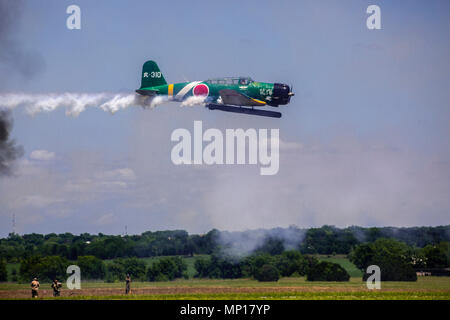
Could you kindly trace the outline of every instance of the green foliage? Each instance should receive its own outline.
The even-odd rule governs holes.
[[[300,246],[300,250],[302,253],[313,254],[345,254],[349,253],[352,247],[356,246],[359,242],[351,230],[347,229],[339,229],[332,226],[324,226],[320,228],[312,228],[307,231],[304,240]]]
[[[265,240],[263,244],[255,250],[258,253],[267,253],[271,255],[276,255],[280,254],[285,250],[284,245],[282,240],[276,238],[270,237]]]
[[[85,250],[86,254],[91,255],[98,257],[102,259],[112,259],[120,257],[127,257],[133,255],[133,243],[128,241],[120,236],[107,236],[105,237],[101,237],[93,241],[88,245],[87,245]]]
[[[115,259],[112,263],[108,265],[107,270],[107,278],[110,280],[114,280],[123,281],[128,273],[132,279],[140,280],[144,280],[146,271],[145,263],[139,259],[135,257],[131,258],[119,258]]]
[[[147,280],[152,281],[162,281],[173,280],[177,278],[185,277],[185,271],[187,270],[187,266],[185,262],[179,257],[164,257],[158,261],[148,268],[147,273]]]
[[[107,282],[112,282],[125,279],[126,274],[125,271],[123,264],[118,261],[115,260],[107,266],[107,272],[106,276]]]
[[[270,265],[275,266],[276,262],[276,257],[266,253],[267,254],[257,254],[249,256],[243,259],[242,263],[241,261],[243,275],[247,277],[251,277],[255,278],[262,267],[262,266],[267,264]]]
[[[94,256],[101,259],[110,259],[132,257],[147,257],[200,254],[211,254],[218,251],[223,243],[219,241],[223,232],[214,229],[203,235],[190,235],[184,230],[145,232],[140,235],[125,236],[125,237],[101,234],[93,235],[86,233],[75,235],[70,233],[41,235],[36,233],[21,235],[10,233],[7,238],[0,239],[0,256],[9,263],[16,263],[24,258],[34,256],[60,256],[69,260],[77,260],[79,256]],[[428,245],[436,245],[441,242],[450,241],[450,226],[402,228],[371,228],[351,227],[344,229],[339,229],[332,226],[325,226],[304,231],[298,229],[296,239],[300,239],[299,233],[306,233],[303,241],[297,240],[289,245],[297,246],[303,254],[347,254],[358,244],[375,241],[380,238],[391,238],[403,241],[411,246],[422,248]],[[256,249],[261,253],[268,253],[274,255],[281,254],[284,249],[284,242],[275,237],[268,237],[263,245]],[[241,235],[243,239],[252,238],[251,231],[246,231]],[[432,258],[430,264],[436,265]],[[437,265],[443,264],[438,261]]]
[[[349,273],[350,277],[353,277],[362,278],[363,274],[364,273],[351,262],[350,261],[346,255],[338,255],[331,257],[319,256],[317,257],[319,261],[326,261],[336,263],[340,265]]]
[[[263,267],[269,265],[277,270],[278,277],[283,276],[288,277],[294,274],[298,275],[305,275],[310,265],[310,260],[301,255],[298,251],[293,250],[286,251],[279,255],[272,255],[268,253],[263,253],[259,252],[241,259],[215,254],[208,259],[204,258],[197,259],[194,266],[197,272],[195,276],[201,278],[211,278],[234,279],[244,277],[248,277],[258,279],[261,275],[261,271]]]
[[[123,259],[124,270],[126,274],[128,274],[132,277],[140,280],[145,279],[145,277],[146,267],[144,262],[135,257],[131,258]]]
[[[355,248],[349,256],[350,260],[359,268],[364,272],[371,265],[376,265],[380,267],[382,281],[416,281],[417,279],[416,273],[413,267],[413,256],[414,250],[405,244],[396,240],[380,238],[373,243],[362,244]],[[363,279],[365,280],[369,275],[365,273]]]
[[[106,273],[105,282],[108,283],[114,283],[116,280],[115,275],[114,277],[113,273],[109,272]]]
[[[45,257],[33,256],[21,260],[20,268],[19,272],[21,280],[26,282],[30,281],[36,276],[40,281],[45,282],[50,282],[56,278],[60,281],[66,279],[67,275],[66,272],[67,268],[70,264],[68,260],[64,258],[57,256],[47,256]]]
[[[259,269],[255,275],[255,279],[262,282],[266,282],[273,281],[275,282],[279,280],[280,275],[278,269],[274,266],[270,264],[265,264]]]
[[[435,245],[428,245],[423,248],[423,255],[425,259],[425,266],[428,268],[445,268],[449,266],[450,256],[450,247],[448,242],[442,242]]]
[[[196,268],[196,272],[195,277],[204,278],[205,278],[209,277],[210,270],[209,269],[211,264],[209,258],[199,258],[195,261],[194,266],[195,270]]]
[[[100,259],[96,257],[92,256],[79,256],[76,264],[80,267],[82,279],[103,279],[105,276],[106,270],[104,262]]]
[[[307,281],[336,281],[340,282],[345,281],[349,281],[350,276],[345,269],[338,264],[324,261],[322,261],[310,268],[307,273]]]
[[[285,277],[289,277],[295,273],[298,275],[302,276],[306,275],[309,266],[308,262],[301,254],[301,253],[295,250],[289,250],[291,251],[286,251],[276,258],[276,267],[280,272],[281,276]]]
[[[18,282],[18,277],[17,270],[16,268],[12,268],[11,273],[11,281],[14,282]]]
[[[195,277],[206,278],[213,278],[234,279],[242,277],[242,273],[240,261],[233,257],[221,256],[217,254],[213,254],[210,259],[206,259],[202,258],[197,260],[194,266],[197,271]]]
[[[366,230],[366,240],[369,242],[375,242],[377,239],[382,238],[382,233],[380,229],[375,227],[373,227]]]
[[[0,259],[0,282],[4,282],[8,280],[8,275],[6,267],[6,264],[4,260],[2,259]]]

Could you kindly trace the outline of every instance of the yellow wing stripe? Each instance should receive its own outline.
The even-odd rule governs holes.
[[[264,105],[266,104],[266,102],[256,99],[252,98],[252,100],[258,103],[260,103]]]
[[[171,98],[173,97],[173,92],[174,84],[169,84],[168,89],[168,97]]]

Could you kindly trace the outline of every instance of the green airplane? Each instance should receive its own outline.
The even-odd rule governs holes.
[[[281,118],[281,113],[272,111],[255,109],[255,107],[271,106],[274,107],[289,104],[291,97],[295,95],[287,84],[256,82],[249,77],[230,77],[211,79],[203,81],[198,81],[168,84],[156,63],[153,61],[148,61],[143,64],[141,86],[136,92],[142,95],[154,97],[159,96],[166,96],[169,101],[183,101],[193,96],[204,97],[204,104],[208,109],[278,118]]]

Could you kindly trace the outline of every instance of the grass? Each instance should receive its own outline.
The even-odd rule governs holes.
[[[382,282],[382,290],[368,290],[360,278],[353,278],[348,282],[307,282],[303,276],[293,278],[283,278],[276,282],[259,282],[249,279],[223,280],[200,279],[180,280],[165,282],[136,282],[132,283],[132,290],[141,291],[140,294],[126,296],[121,294],[125,283],[82,282],[82,291],[79,296],[64,296],[64,290],[67,294],[67,289],[63,288],[63,295],[60,299],[189,299],[221,299],[226,300],[241,299],[262,300],[266,299],[297,300],[325,299],[342,300],[362,299],[415,300],[441,299],[450,300],[450,277],[420,277],[417,282]],[[0,285],[0,299],[28,298],[29,284],[4,283]],[[50,284],[41,284],[41,288],[50,291]],[[44,299],[51,299],[50,294],[43,294]]]
[[[259,282],[255,280],[246,278],[242,279],[234,279],[230,280],[226,279],[178,279],[174,281],[154,282],[133,282],[133,288],[145,288],[149,287],[156,288],[165,288],[169,287],[174,288],[206,288],[210,287],[233,288],[276,288],[297,287],[306,289],[319,287],[326,288],[357,290],[366,290],[366,284],[359,278],[352,277],[349,282],[316,282],[306,281],[305,277],[285,277],[276,282]],[[450,277],[419,277],[417,282],[382,282],[382,289],[397,290],[421,290],[448,291],[450,294]],[[124,288],[124,282],[107,283],[100,281],[91,281],[83,282],[83,280],[81,285],[83,289],[96,288]],[[0,290],[8,290],[29,289],[29,283],[8,283],[0,283]],[[50,287],[50,283],[41,283],[41,287]]]
[[[312,282],[306,281],[305,277],[294,277],[282,278],[277,282],[260,282],[250,279],[236,279],[232,280],[216,279],[199,279],[193,278],[195,273],[194,262],[200,257],[208,257],[198,255],[193,257],[182,257],[188,266],[188,273],[191,279],[178,279],[174,281],[158,282],[133,282],[132,289],[138,289],[139,294],[126,296],[121,294],[124,287],[124,282],[108,283],[101,281],[91,281],[81,282],[82,289],[77,296],[64,296],[58,299],[149,299],[153,300],[168,299],[221,299],[225,300],[242,299],[258,300],[262,299],[277,300],[331,299],[335,300],[370,299],[407,300],[412,299],[416,300],[441,299],[450,300],[450,277],[419,277],[418,282],[382,282],[382,290],[368,290],[362,279],[362,273],[343,255],[328,256],[324,255],[315,256],[320,260],[337,263],[344,267],[351,276],[350,282]],[[28,298],[29,284],[11,283],[0,283],[0,299]],[[147,267],[161,258],[161,257],[142,258]],[[10,275],[13,268],[20,269],[18,264],[9,264],[7,268]],[[51,283],[41,283],[41,288],[48,291]],[[53,299],[48,295],[44,295],[45,299]],[[109,259],[105,264],[112,263]]]
[[[375,292],[304,292],[277,293],[270,292],[262,293],[250,293],[228,294],[192,294],[186,295],[182,294],[160,295],[122,295],[100,296],[78,296],[69,298],[72,300],[450,300],[449,294],[442,292],[419,292],[412,294],[409,292],[385,292],[381,291]]]
[[[346,256],[347,255],[336,255],[332,256],[322,255],[317,255],[316,257],[321,261],[325,261],[339,264],[340,265],[348,272],[351,277],[361,277],[361,279],[363,275],[362,271],[357,268]]]

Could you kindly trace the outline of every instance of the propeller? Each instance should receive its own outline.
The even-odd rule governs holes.
[[[296,95],[295,94],[293,91],[293,86],[294,85],[290,86],[290,92],[288,93],[289,97]]]

